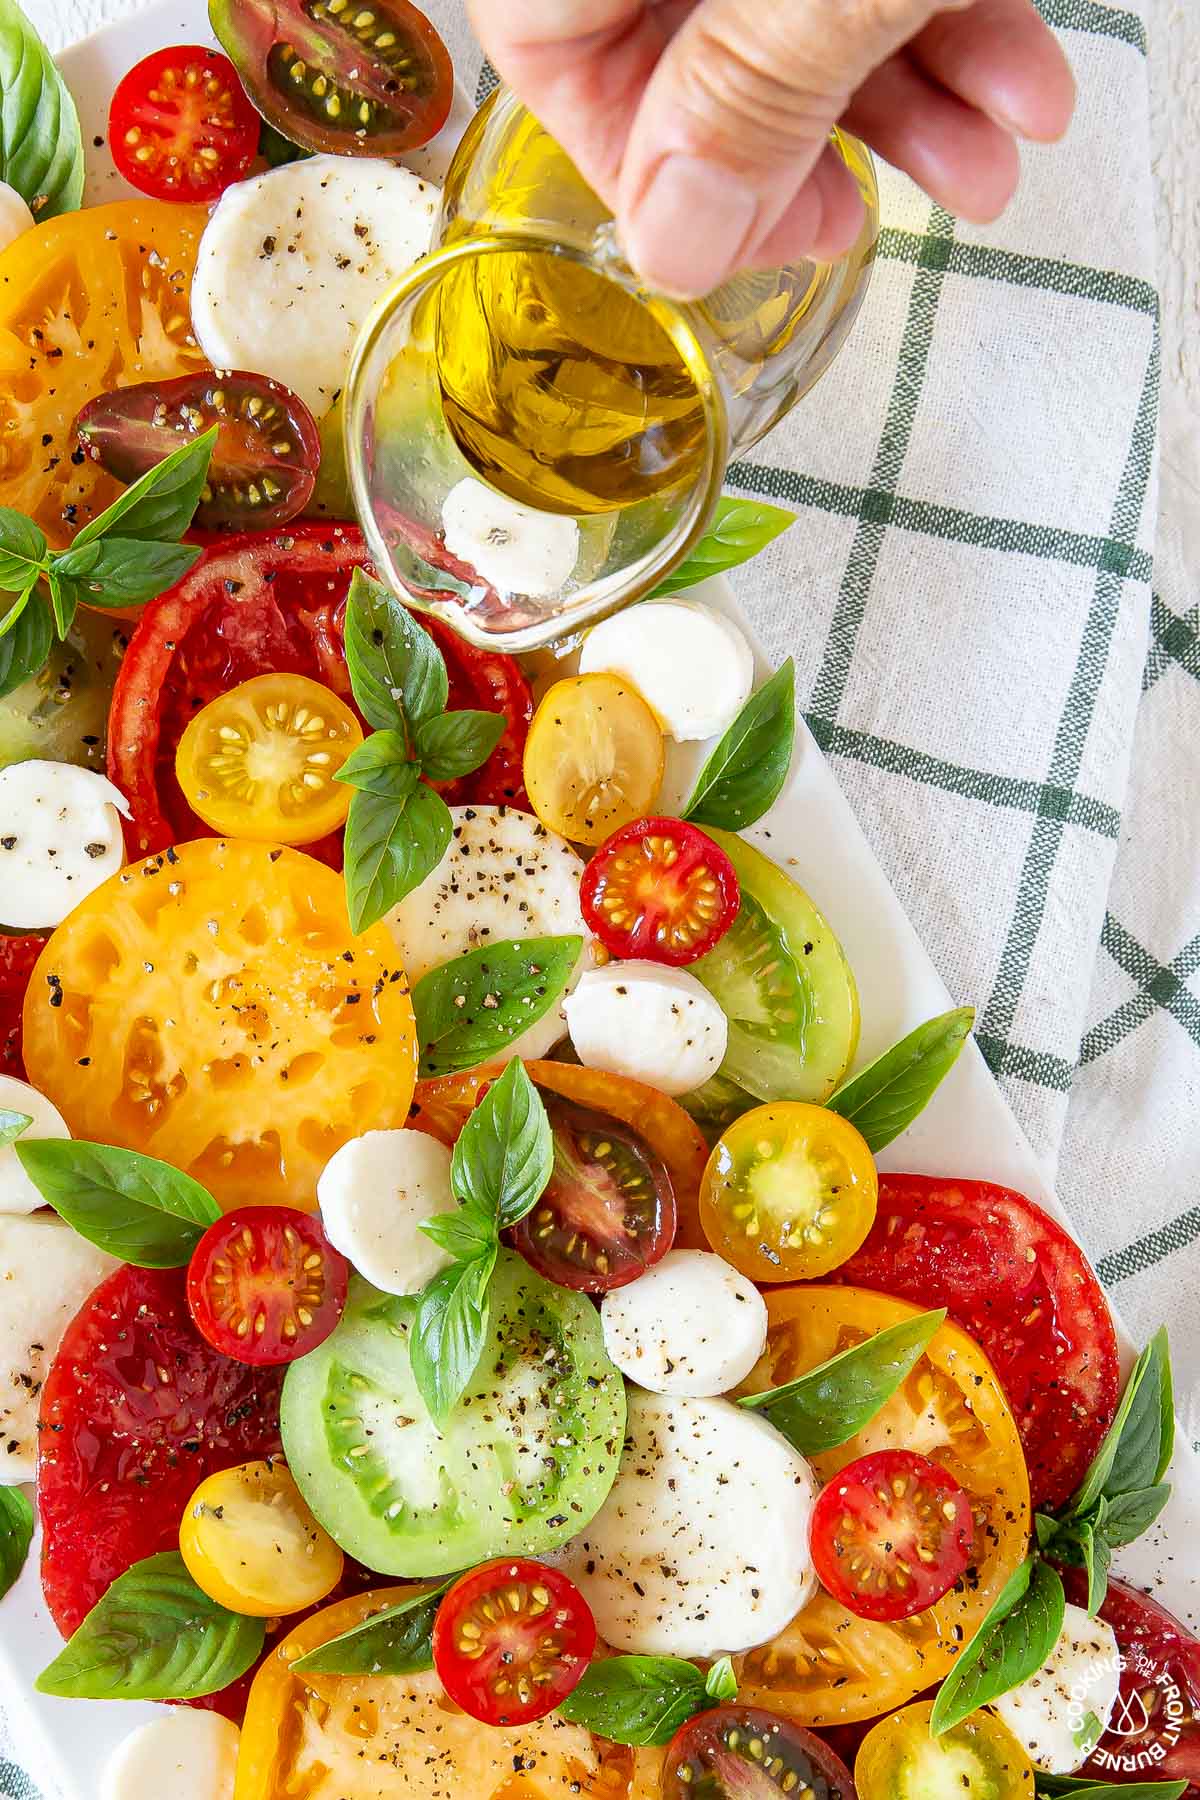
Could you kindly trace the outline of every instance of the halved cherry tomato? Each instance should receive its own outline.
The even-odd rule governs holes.
[[[524,778],[532,808],[547,827],[574,842],[598,845],[614,832],[650,811],[657,797],[664,769],[664,741],[658,722],[645,701],[623,679],[603,672],[563,680],[551,687],[534,714],[525,747]]]
[[[26,1077],[22,1053],[22,1007],[33,969],[46,942],[46,936],[39,934],[17,935],[0,935],[0,1074]]]
[[[697,827],[677,819],[652,817],[637,820],[611,835],[587,866],[581,883],[580,898],[584,919],[612,954],[622,958],[640,958],[681,967],[711,950],[736,919],[741,898],[733,866],[725,852]]]
[[[578,1685],[596,1648],[596,1626],[588,1604],[570,1579],[558,1570],[528,1559],[503,1559],[484,1564],[454,1583],[439,1606],[433,1633],[433,1662],[447,1694],[472,1717],[490,1726],[520,1726],[545,1717]]]
[[[800,1800],[857,1800],[849,1770],[833,1750],[812,1733],[775,1714],[751,1707],[730,1705],[698,1713],[678,1730],[665,1753],[662,1786],[663,1800],[775,1800],[792,1794]]]
[[[312,1515],[285,1463],[277,1457],[243,1463],[211,1474],[197,1488],[185,1505],[179,1531],[179,1549],[189,1573],[205,1594],[232,1612],[271,1619],[308,1609],[327,1597],[342,1578],[344,1559],[341,1549]]]
[[[812,1515],[811,1542],[814,1568],[826,1590],[858,1617],[897,1621],[927,1609],[951,1589],[967,1569],[973,1550],[974,1526],[969,1500],[961,1486],[944,1468],[915,1452],[897,1449],[877,1452],[846,1465],[821,1492]]]
[[[193,521],[197,529],[279,527],[303,511],[311,497],[320,460],[319,429],[303,400],[281,384],[254,373],[203,372],[164,382],[148,382],[117,389],[89,401],[76,420],[79,438],[90,457],[122,482],[131,483],[189,439],[216,425],[220,427],[206,485]]]
[[[335,779],[338,771],[364,737],[356,715],[331,690],[303,676],[285,673],[255,677],[209,702],[186,727],[176,754],[176,778],[190,806],[211,828],[231,836],[292,845],[305,845],[326,836],[345,822],[352,790]]]
[[[196,1327],[212,1346],[231,1358],[254,1366],[288,1363],[321,1345],[335,1328],[345,1308],[349,1271],[347,1260],[329,1242],[319,1220],[288,1207],[254,1206],[236,1210],[208,1228],[195,1248],[188,1267],[188,1302]]]
[[[261,120],[241,87],[236,71],[227,58],[204,46],[188,45],[158,50],[134,66],[117,85],[109,110],[108,135],[111,154],[120,174],[142,192],[158,200],[211,202],[246,174],[257,151]]]
[[[860,1246],[874,1219],[878,1178],[869,1148],[853,1125],[828,1109],[802,1102],[780,1102],[752,1109],[730,1125],[715,1146],[706,1169],[700,1197],[701,1222],[711,1247],[754,1281],[765,1283],[813,1279],[838,1266]]]
[[[601,1293],[629,1284],[666,1255],[675,1238],[676,1210],[670,1175],[664,1163],[633,1127],[619,1125],[612,1117],[572,1105],[548,1090],[542,1095],[554,1135],[554,1167],[549,1184],[535,1206],[510,1234],[513,1245],[545,1278],[575,1290]]]
[[[933,1701],[916,1703],[881,1721],[867,1734],[855,1760],[854,1777],[860,1800],[1033,1800],[1035,1789],[1033,1772],[1025,1751],[1008,1727],[992,1713],[977,1710],[959,1724],[935,1737],[929,1732]]]

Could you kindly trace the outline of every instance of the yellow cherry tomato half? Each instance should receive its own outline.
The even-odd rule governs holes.
[[[316,841],[345,823],[352,791],[334,777],[364,736],[354,713],[331,689],[295,673],[270,673],[250,680],[216,697],[189,721],[176,751],[176,774],[189,806],[213,829],[231,837],[296,846]]]
[[[855,1761],[854,1778],[859,1800],[1033,1800],[1036,1785],[1029,1759],[1015,1736],[997,1716],[980,1710],[935,1738],[929,1732],[933,1702],[914,1703],[880,1721],[864,1738]]]
[[[875,1218],[878,1190],[877,1172],[869,1147],[854,1126],[826,1108],[802,1102],[780,1102],[758,1107],[736,1120],[718,1141],[710,1157],[701,1188],[701,1223],[711,1248],[756,1282],[767,1283],[813,1279],[834,1270],[861,1246]]]
[[[576,843],[598,845],[616,830],[651,811],[661,786],[664,763],[664,738],[652,710],[625,680],[605,672],[562,680],[550,688],[538,708],[529,729],[524,756],[524,782],[534,810],[545,826]]]
[[[344,1553],[312,1515],[285,1463],[278,1459],[248,1462],[213,1474],[200,1484],[185,1508],[180,1528],[180,1552],[192,1578],[209,1597],[233,1612],[256,1617],[278,1617],[307,1609],[326,1597],[342,1578]]]

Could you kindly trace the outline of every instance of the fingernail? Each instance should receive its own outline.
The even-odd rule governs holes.
[[[729,276],[752,231],[758,211],[758,196],[751,186],[722,164],[677,152],[665,157],[624,226],[624,248],[632,265],[652,289],[680,298],[696,298],[711,292]]]

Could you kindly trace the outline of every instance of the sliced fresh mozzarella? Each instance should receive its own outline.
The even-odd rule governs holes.
[[[586,940],[580,968],[590,960],[589,935],[580,910],[579,887],[584,865],[574,849],[531,814],[504,806],[451,807],[455,835],[440,865],[386,917],[414,983],[433,968],[488,943],[539,936],[580,935]],[[566,1033],[563,1011],[555,1008],[511,1043],[507,1054],[530,1058],[544,1056]]]
[[[451,1259],[419,1227],[422,1220],[457,1208],[450,1184],[451,1153],[442,1143],[418,1129],[373,1130],[350,1140],[336,1151],[318,1179],[317,1197],[327,1237],[373,1285],[388,1293],[411,1294],[420,1291]]]
[[[604,1340],[610,1358],[629,1379],[656,1393],[700,1397],[725,1394],[747,1376],[765,1349],[768,1324],[766,1305],[754,1284],[714,1253],[696,1250],[674,1250],[632,1284],[607,1292],[600,1307]]]
[[[123,1739],[104,1766],[99,1800],[213,1800],[233,1800],[240,1733],[238,1726],[217,1713],[173,1706]]]
[[[790,1623],[815,1586],[808,1549],[810,1518],[818,1484],[807,1462],[764,1419],[726,1400],[667,1397],[631,1389],[626,1444],[616,1483],[596,1518],[556,1559],[577,1583],[592,1608],[601,1637],[614,1648],[635,1653],[707,1657],[746,1649],[766,1641]]]
[[[579,561],[580,534],[577,522],[570,516],[545,513],[517,502],[473,478],[465,478],[451,490],[442,506],[445,546],[499,592],[541,597],[556,595],[566,586]]]
[[[29,1216],[0,1215],[0,1484],[20,1483],[34,1479],[39,1393],[67,1325],[94,1287],[119,1265],[51,1212]]]
[[[344,384],[353,343],[371,308],[394,280],[428,250],[441,189],[389,161],[316,155],[228,187],[203,234],[191,294],[192,325],[205,356],[219,369],[247,369],[279,380],[301,396],[318,417],[327,412]]]
[[[572,1043],[583,1065],[631,1077],[672,1095],[688,1092],[716,1073],[725,1055],[729,1024],[719,1004],[694,976],[683,970],[640,961],[613,963],[584,974],[563,1004]]]
[[[1025,1749],[1036,1767],[1050,1774],[1069,1774],[1083,1766],[1110,1722],[1119,1692],[1122,1659],[1113,1627],[1100,1618],[1090,1618],[1084,1609],[1068,1603],[1060,1636],[1048,1659],[1037,1672],[991,1704]]]
[[[9,184],[0,180],[0,252],[35,225],[34,217],[24,198]]]
[[[641,602],[599,623],[585,638],[580,657],[581,673],[610,672],[627,678],[657,715],[665,733],[675,740],[703,739],[724,732],[749,697],[754,683],[754,655],[743,633],[732,621],[699,602],[681,599]]]
[[[22,1113],[30,1117],[32,1122],[22,1135],[30,1139],[52,1138],[63,1139],[71,1135],[59,1111],[48,1098],[30,1084],[11,1076],[0,1076],[0,1110]],[[0,1214],[29,1214],[44,1206],[43,1198],[23,1169],[13,1146],[10,1142],[0,1148]]]
[[[86,896],[121,868],[125,854],[120,818],[130,816],[123,794],[104,775],[68,764],[32,759],[0,769],[0,915],[6,925],[26,930],[57,926]]]

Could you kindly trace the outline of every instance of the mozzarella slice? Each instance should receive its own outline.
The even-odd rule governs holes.
[[[807,1462],[761,1417],[726,1400],[668,1397],[630,1390],[626,1446],[615,1486],[591,1525],[556,1558],[584,1593],[603,1639],[614,1648],[633,1653],[707,1657],[740,1651],[767,1641],[791,1621],[815,1588],[809,1553],[809,1524],[818,1484]]]
[[[1069,1774],[1082,1767],[1107,1727],[1119,1696],[1121,1657],[1114,1629],[1100,1618],[1090,1618],[1084,1609],[1068,1603],[1060,1636],[1048,1659],[1037,1672],[991,1704],[1027,1752],[1036,1767],[1050,1774]]]
[[[754,685],[754,655],[743,633],[733,622],[698,601],[672,599],[640,603],[599,623],[585,638],[580,657],[580,673],[609,672],[623,676],[635,687],[657,715],[665,735],[677,740],[704,739],[724,732],[749,697]]]
[[[675,1250],[631,1284],[608,1292],[601,1303],[602,1332],[609,1357],[630,1380],[656,1393],[710,1398],[727,1392],[747,1376],[765,1349],[768,1325],[766,1304],[754,1284],[714,1253],[696,1250]]]
[[[233,1800],[240,1733],[238,1726],[217,1713],[173,1706],[123,1739],[111,1756],[103,1772],[99,1800],[212,1800]]]
[[[125,854],[120,818],[129,816],[128,804],[119,790],[100,773],[67,764],[31,758],[0,770],[0,916],[8,926],[26,930],[57,926],[85,897],[121,868]]]
[[[318,1179],[317,1194],[323,1224],[330,1241],[376,1287],[393,1294],[416,1294],[452,1259],[418,1228],[422,1220],[457,1209],[450,1183],[451,1153],[442,1143],[418,1129],[372,1130],[352,1139],[338,1149]]]
[[[24,198],[8,183],[0,181],[0,252],[35,225],[34,217]]]
[[[116,1261],[90,1244],[55,1214],[45,1211],[32,1216],[0,1216],[0,1485],[26,1482],[34,1479],[40,1391],[67,1325],[98,1283],[119,1266]]]
[[[394,281],[428,250],[441,196],[439,187],[390,162],[367,158],[316,155],[228,187],[203,234],[191,294],[192,327],[205,354],[217,369],[245,369],[275,378],[300,395],[318,417],[329,409],[343,385],[356,336],[374,304]]]
[[[69,1138],[71,1134],[60,1112],[45,1095],[28,1083],[11,1076],[0,1076],[0,1110],[25,1113],[33,1121],[21,1136],[26,1139]],[[30,1214],[45,1205],[42,1196],[22,1168],[12,1142],[0,1148],[0,1214]]]
[[[583,974],[574,992],[563,1001],[572,1044],[584,1065],[637,1079],[671,1096],[689,1092],[718,1071],[727,1048],[728,1022],[719,1004],[694,976],[683,970],[640,961],[612,963]]]
[[[585,864],[573,849],[530,813],[502,806],[451,807],[455,835],[440,865],[385,918],[405,959],[405,966],[414,984],[433,968],[488,943],[539,936],[581,935],[586,943],[579,967],[590,961],[589,934],[580,909],[579,886]],[[566,1034],[565,1018],[560,1008],[554,1008],[511,1043],[505,1055],[534,1059],[545,1055]]]
[[[442,505],[445,546],[499,592],[544,597],[560,594],[575,571],[580,553],[580,532],[576,520],[569,516],[544,513],[510,499],[474,478],[465,478],[452,489]]]

